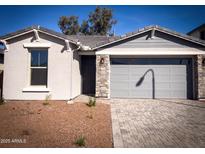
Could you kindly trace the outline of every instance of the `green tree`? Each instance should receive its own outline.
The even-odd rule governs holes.
[[[67,16],[69,17],[65,16],[61,16],[58,22],[58,25],[63,33],[67,35],[76,35],[79,31],[80,27],[78,21],[78,17],[76,16]]]
[[[90,30],[91,36],[92,34],[99,35],[106,35],[111,33],[110,31],[113,25],[117,23],[118,22],[114,19],[113,18],[113,14],[112,10],[107,8],[102,8],[98,7],[93,11],[95,12],[91,12],[89,16]]]
[[[89,35],[90,33],[90,29],[88,21],[84,20],[83,21],[80,28],[80,32],[86,35]]]
[[[114,19],[113,18],[113,12],[112,10],[108,8],[104,8],[96,7],[96,9],[92,12],[89,15],[88,20],[83,20],[82,24],[80,25],[79,26],[78,17],[76,16],[61,16],[58,22],[58,25],[63,33],[67,35],[75,35],[79,33],[79,32],[86,35],[113,35],[112,31],[111,33],[112,26],[116,24],[118,22]]]

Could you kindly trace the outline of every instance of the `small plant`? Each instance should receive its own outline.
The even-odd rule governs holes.
[[[5,100],[3,96],[2,96],[0,100],[0,105],[6,104],[5,103],[6,101]]]
[[[88,101],[87,106],[92,107],[92,106],[96,106],[96,100],[95,96],[92,100],[92,97],[89,97],[89,103]]]
[[[93,114],[92,107],[91,109],[88,116],[87,117],[87,118],[92,119],[93,119]]]
[[[51,94],[47,95],[46,94],[45,101],[43,103],[43,105],[49,105],[49,101],[51,100]]]
[[[27,130],[23,130],[22,133],[22,135],[30,135],[30,132]]]
[[[78,137],[74,143],[79,146],[82,147],[80,146],[85,146],[85,137],[81,135],[79,138]]]

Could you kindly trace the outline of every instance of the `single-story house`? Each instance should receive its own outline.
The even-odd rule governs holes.
[[[112,37],[104,36],[87,36],[83,35],[69,36],[38,26],[32,26],[0,37],[1,43],[5,45],[4,52],[4,63],[3,96],[5,100],[44,100],[47,95],[51,95],[51,100],[70,100],[81,94],[92,94],[97,97],[106,98],[167,98],[190,99],[201,99],[205,98],[205,42],[197,38],[183,34],[158,26],[149,26],[123,36],[116,36]]]

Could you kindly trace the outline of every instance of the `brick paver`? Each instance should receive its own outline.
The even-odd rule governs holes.
[[[155,100],[145,99],[111,99],[112,125],[113,133],[114,147],[133,147],[140,148],[147,147],[145,148],[158,147],[205,147],[205,102],[194,101],[190,100],[167,100],[159,99]]]

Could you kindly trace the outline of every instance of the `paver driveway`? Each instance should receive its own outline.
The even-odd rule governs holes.
[[[112,99],[111,102],[112,126],[113,132],[114,147],[166,147],[205,147],[205,102],[194,101],[188,100],[163,100],[155,99],[157,100],[141,99]]]

